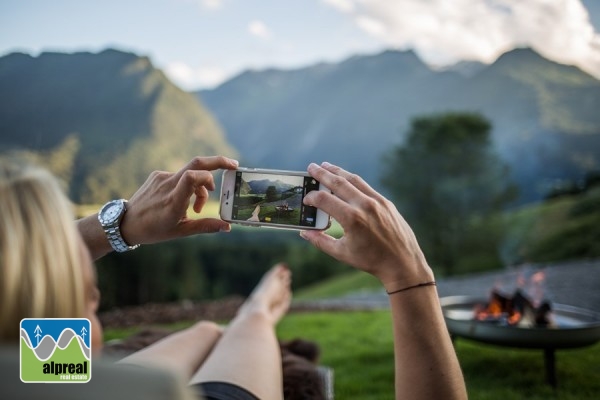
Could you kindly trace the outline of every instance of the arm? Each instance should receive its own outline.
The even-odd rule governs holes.
[[[216,189],[211,171],[218,169],[235,169],[238,165],[237,161],[219,156],[217,157],[197,157],[176,173],[154,171],[146,181],[129,200],[121,225],[121,232],[124,239],[128,244],[149,244],[196,234],[231,230],[229,224],[219,219],[206,218],[195,220],[187,217],[187,211],[191,197],[195,195],[193,210],[199,214],[208,199],[208,192]],[[78,228],[93,258],[97,259],[113,251],[97,218],[97,214],[78,220]]]
[[[315,190],[305,197],[304,203],[315,206],[327,212],[341,224],[344,230],[344,236],[338,240],[323,232],[313,231],[304,231],[300,234],[317,247],[337,259],[375,276],[381,281],[387,292],[391,292],[434,280],[434,275],[425,258],[411,229],[392,203],[378,193],[359,177],[333,165],[324,162],[321,167],[311,163],[308,169],[310,174],[330,189],[335,195]],[[396,398],[427,399],[467,399],[466,389],[460,368],[445,325],[435,285],[417,287],[389,295],[394,331]]]

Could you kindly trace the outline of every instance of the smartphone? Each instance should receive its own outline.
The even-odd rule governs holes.
[[[330,216],[321,210],[303,204],[304,196],[314,190],[331,191],[306,172],[247,168],[240,168],[236,170],[225,170],[222,179],[220,206],[220,218],[228,222],[250,226],[305,230],[326,230],[330,225]]]

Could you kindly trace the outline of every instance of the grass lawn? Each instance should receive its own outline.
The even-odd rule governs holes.
[[[344,312],[340,313],[324,312],[287,315],[278,327],[278,336],[283,340],[299,337],[318,342],[322,349],[322,363],[335,369],[335,390],[337,399],[369,399],[378,400],[393,399],[393,355],[391,323],[389,312],[385,311],[367,312]],[[600,381],[598,373],[600,365],[600,343],[584,349],[558,351],[556,356],[558,387],[556,391],[545,384],[545,374],[542,351],[537,351],[510,349],[480,344],[459,339],[456,344],[457,352],[465,377],[470,399],[494,400],[521,399],[539,400],[546,399],[576,400],[598,399],[600,394]],[[137,329],[113,330],[107,329],[105,339],[120,337],[133,333]],[[169,326],[174,330],[189,325],[183,323]]]
[[[364,292],[383,291],[382,286],[378,279],[365,272],[359,271],[352,271],[341,275],[337,275],[314,284],[300,289],[294,293],[294,298],[300,300],[306,300],[325,299],[339,297],[346,295],[350,293]]]

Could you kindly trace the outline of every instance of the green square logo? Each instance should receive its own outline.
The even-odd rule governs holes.
[[[20,322],[20,377],[22,382],[27,383],[85,383],[91,381],[91,324],[89,320],[82,318],[66,319],[50,318],[40,319],[26,318]]]

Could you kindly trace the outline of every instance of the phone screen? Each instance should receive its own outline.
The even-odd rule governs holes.
[[[259,222],[283,225],[314,227],[316,223],[317,209],[303,204],[303,197],[311,191],[319,189],[319,182],[312,177],[261,173],[244,171],[237,171],[236,175],[232,215],[232,220]]]

